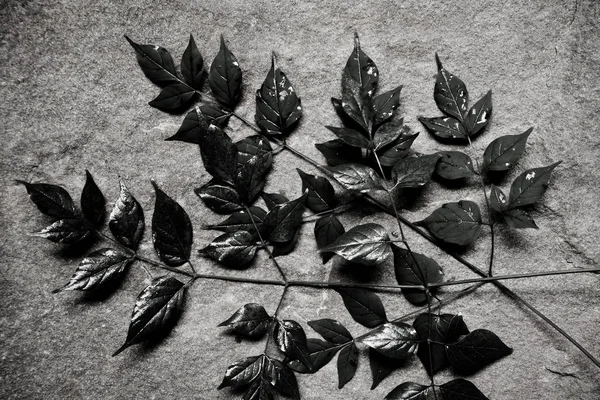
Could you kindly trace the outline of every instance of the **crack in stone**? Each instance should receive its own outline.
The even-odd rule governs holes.
[[[545,365],[545,369],[550,372],[554,374],[558,375],[562,377],[569,377],[574,378],[579,380],[582,378],[579,378],[576,374],[572,373],[557,371],[559,370],[554,370],[546,366]]]

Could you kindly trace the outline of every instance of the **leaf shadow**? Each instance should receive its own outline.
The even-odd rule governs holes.
[[[336,264],[334,261],[334,267],[337,267],[339,274],[345,278],[349,279],[351,281],[363,283],[374,283],[380,281],[383,274],[382,273],[379,268],[365,268],[365,266],[361,264],[347,261],[340,257],[335,257],[339,260]]]
[[[452,190],[457,190],[464,189],[468,184],[469,179],[467,178],[452,179],[447,179],[443,178],[436,174],[434,174],[432,178],[433,181],[443,186],[447,189]]]

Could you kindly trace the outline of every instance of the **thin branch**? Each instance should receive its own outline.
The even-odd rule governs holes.
[[[247,205],[245,209],[249,216],[252,222],[254,228],[257,234],[262,245],[265,249],[282,277],[284,282],[288,281],[286,276],[279,263],[273,255],[272,252],[265,242],[255,221],[251,211]]]

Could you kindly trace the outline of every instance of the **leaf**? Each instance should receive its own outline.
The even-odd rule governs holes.
[[[216,213],[228,214],[241,209],[244,207],[242,201],[234,188],[225,184],[221,184],[217,180],[213,179],[201,187],[193,190],[203,201],[206,206]]]
[[[193,239],[193,228],[189,217],[185,210],[176,202],[168,196],[152,181],[156,194],[156,201],[152,221],[152,236],[155,250],[162,262],[170,266],[177,267],[182,265],[189,261]]]
[[[413,382],[404,382],[396,387],[386,396],[384,400],[432,400],[432,396],[430,396],[431,390],[430,391],[431,386],[427,386],[418,384]],[[445,399],[439,399],[442,400],[447,400]]]
[[[384,324],[378,328],[369,333],[361,342],[387,357],[398,359],[405,359],[415,354],[418,347],[418,340],[416,330],[411,326],[402,322],[390,322]]]
[[[174,83],[181,82],[177,75],[172,57],[168,51],[164,48],[159,46],[144,44],[139,44],[132,41],[129,37],[125,35],[126,39],[136,52],[137,60],[145,75],[149,79],[154,83],[162,87]]]
[[[262,158],[264,163],[270,166],[272,162],[272,148],[268,140],[263,135],[254,135],[245,138],[235,143],[238,154],[237,160],[238,164],[243,165],[253,158]]]
[[[356,370],[358,366],[358,362],[359,354],[358,349],[355,343],[352,342],[341,349],[337,362],[338,378],[338,388],[340,389],[354,377]]]
[[[300,100],[286,76],[277,65],[275,56],[273,54],[271,68],[266,78],[261,87],[256,93],[256,122],[259,128],[267,135],[278,135],[288,133],[295,123],[299,120],[302,115],[302,109]]]
[[[474,373],[497,360],[512,353],[512,349],[508,347],[491,331],[483,329],[479,329],[470,333],[455,343],[446,345],[446,350],[448,359],[454,372],[465,375]]]
[[[482,169],[485,171],[505,171],[511,168],[519,159],[524,151],[527,139],[534,128],[530,128],[522,134],[518,135],[508,135],[499,137],[490,143],[486,149],[483,156],[483,164]]]
[[[490,89],[485,96],[476,102],[465,116],[464,123],[466,129],[470,137],[474,136],[488,125],[492,112],[492,92]]]
[[[411,134],[403,128],[401,134],[396,140],[389,145],[384,146],[377,151],[380,162],[385,167],[391,167],[404,158],[408,156],[408,151],[416,138],[418,137],[419,133]]]
[[[359,148],[350,146],[346,144],[340,139],[335,139],[327,142],[314,144],[315,146],[323,155],[326,159],[328,165],[332,166],[336,166],[352,162],[361,161],[361,151]]]
[[[400,103],[400,93],[402,89],[402,84],[394,89],[379,95],[374,98],[373,103],[373,109],[375,114],[375,118],[374,125],[379,125],[384,122],[388,119],[392,117],[394,112]]]
[[[359,323],[369,328],[375,327],[383,323],[387,322],[387,319],[384,307],[380,299],[375,293],[359,288],[344,288],[340,287],[334,289],[341,295],[347,309],[354,320]]]
[[[190,37],[188,45],[183,54],[181,62],[181,72],[186,83],[196,90],[201,90],[204,76],[204,61],[199,51],[192,35],[190,33]]]
[[[213,104],[207,103],[199,106],[200,111],[205,118],[208,124],[213,124],[223,128],[226,126],[229,119],[232,114],[229,112],[223,110],[217,106]]]
[[[267,332],[271,318],[266,311],[261,305],[254,303],[248,303],[238,310],[229,318],[225,321],[219,324],[218,326],[228,326],[230,327],[239,334],[250,337],[262,337]]]
[[[269,210],[276,206],[276,205],[284,203],[289,202],[289,199],[285,196],[281,194],[277,193],[267,193],[263,192],[262,194],[261,192],[261,197]]]
[[[307,341],[305,333],[300,324],[292,320],[276,320],[275,326],[273,330],[273,339],[277,346],[284,354],[293,359],[296,359],[306,366],[310,371],[311,367],[311,362],[309,352],[307,346]]]
[[[374,92],[377,86],[378,80],[378,71],[375,64],[361,49],[359,38],[357,32],[354,35],[354,48],[352,53],[348,59],[343,72],[346,77],[359,84],[360,88],[366,92],[370,91]]]
[[[44,238],[56,243],[71,244],[78,242],[88,237],[91,233],[79,219],[62,219],[55,222],[41,231],[33,234],[36,236]]]
[[[426,286],[431,283],[443,282],[444,273],[437,262],[430,258],[418,253],[409,251],[392,244],[391,246],[394,256],[394,264],[396,279],[399,285],[421,285]],[[409,302],[414,305],[420,305],[427,302],[427,296],[424,290],[414,289],[402,289],[402,293]]]
[[[453,180],[470,177],[475,173],[472,160],[467,154],[457,151],[444,151],[437,153],[441,155],[441,157],[438,161],[435,167],[435,173],[443,179]]]
[[[511,209],[503,212],[502,214],[508,226],[515,229],[529,228],[538,229],[538,227],[531,216],[525,211],[520,209]]]
[[[319,218],[315,224],[314,232],[317,243],[317,247],[321,249],[329,245],[345,232],[344,227],[336,216],[332,214]],[[323,263],[327,263],[334,253],[321,252]]]
[[[383,182],[379,175],[371,168],[361,164],[350,163],[352,164],[348,164],[330,167],[328,169],[332,172],[334,179],[347,190],[358,191],[362,193],[374,190],[379,190],[383,189]]]
[[[67,290],[91,291],[95,291],[106,287],[106,285],[113,282],[121,277],[133,258],[129,255],[121,251],[108,248],[102,248],[91,253],[81,261],[75,272],[67,284],[61,288],[54,290],[53,293],[56,293]]]
[[[501,189],[492,184],[491,188],[490,197],[490,205],[493,210],[497,212],[502,213],[505,209],[508,203],[508,199]]]
[[[352,129],[343,127],[342,128],[330,126],[325,127],[335,134],[344,144],[354,147],[367,149],[371,147],[371,143],[362,133]]]
[[[272,250],[273,257],[277,257],[283,255],[287,255],[293,251],[298,241],[300,234],[300,230],[301,229],[297,228],[293,237],[290,241],[281,243],[275,242],[272,243],[273,247],[273,252]]]
[[[248,388],[244,394],[241,400],[272,400],[274,399],[273,395],[274,391],[273,387],[264,379],[260,378],[256,378]]]
[[[158,334],[163,334],[165,329],[176,319],[182,306],[184,297],[185,287],[180,281],[173,277],[163,276],[154,279],[138,296],[133,310],[130,324],[126,340],[124,344],[112,356],[116,356],[128,347],[146,340]]]
[[[438,154],[432,154],[416,157],[412,157],[401,160],[392,167],[392,178],[395,183],[395,187],[404,188],[414,188],[423,186],[431,180],[431,177],[441,156]]]
[[[38,183],[28,183],[18,179],[16,182],[24,185],[29,195],[31,200],[43,214],[54,217],[61,218],[72,218],[76,216],[75,208],[72,199],[65,189],[57,185]]]
[[[333,187],[327,178],[307,174],[298,168],[296,169],[302,180],[302,191],[304,192],[308,189],[308,195],[306,201],[306,206],[312,210],[312,211],[319,212],[325,211],[333,208],[335,204],[335,193]]]
[[[462,335],[467,335],[469,331],[463,320],[462,316],[450,314],[434,314],[424,313],[417,316],[413,324],[416,331],[421,342],[417,354],[423,365],[430,376],[442,369],[448,364],[445,347],[444,345],[455,341]],[[427,340],[433,341],[428,345]]]
[[[201,144],[201,137],[208,135],[208,122],[202,112],[200,107],[194,107],[186,116],[182,124],[176,134],[164,140],[167,141],[181,141],[194,144]]]
[[[340,349],[342,346],[320,340],[321,339],[307,339],[307,343],[308,353],[310,357],[312,369],[310,370],[300,362],[298,360],[294,360],[289,363],[290,368],[297,372],[304,373],[315,373],[331,361],[335,355]]]
[[[465,85],[462,80],[445,69],[436,53],[435,57],[438,69],[434,91],[434,98],[440,110],[446,114],[463,122],[463,116],[467,110],[468,93]]]
[[[440,392],[442,393],[444,400],[488,400],[488,398],[471,382],[461,378],[459,378],[448,382],[440,386]]]
[[[120,180],[120,194],[109,217],[109,227],[113,235],[118,242],[132,249],[136,249],[140,240],[145,226],[143,209],[127,188],[122,180]]]
[[[343,125],[348,128],[357,131],[362,131],[365,129],[347,114],[343,107],[341,99],[331,97],[331,102],[337,115],[341,120]]]
[[[460,121],[451,117],[433,117],[435,118],[418,117],[419,120],[431,134],[441,139],[460,140],[466,140],[468,136],[468,133]]]
[[[239,388],[248,385],[260,375],[263,367],[263,362],[265,355],[253,356],[236,362],[228,367],[222,382],[218,388],[219,390],[225,387]]]
[[[267,214],[264,219],[263,224],[270,232],[269,236],[269,240],[273,242],[282,243],[292,240],[296,232],[302,221],[302,215],[304,211],[304,204],[308,193],[305,191],[302,196],[292,201],[274,206]]]
[[[300,400],[299,390],[296,378],[292,370],[278,360],[269,358],[270,357],[265,356],[263,371],[263,380],[269,381],[269,384],[286,397],[290,397],[295,400]]]
[[[209,125],[207,130],[200,130],[200,148],[202,158],[206,171],[215,178],[222,180],[226,182],[233,183],[237,173],[237,148],[228,135],[221,129],[214,125]]]
[[[376,265],[385,261],[391,254],[390,239],[385,229],[380,225],[371,223],[354,226],[347,232],[338,237],[336,241],[321,249],[320,252],[333,252],[349,261],[360,263],[366,265]]]
[[[105,218],[105,199],[102,193],[96,184],[91,174],[86,169],[86,182],[82,191],[81,198],[81,206],[82,212],[85,218],[94,225],[98,227],[101,226]]]
[[[376,151],[393,143],[403,135],[402,129],[398,130],[399,129],[379,129],[375,134],[373,141],[372,147],[374,147]]]
[[[208,225],[207,229],[219,230],[226,232],[234,232],[239,230],[251,232],[256,231],[252,220],[253,219],[259,229],[262,228],[263,221],[267,214],[268,213],[259,207],[249,207],[250,212],[252,215],[252,219],[246,210],[239,211],[234,213],[225,220],[218,224],[214,225]]]
[[[215,98],[229,108],[233,109],[239,101],[241,96],[242,72],[236,58],[226,46],[223,36],[221,36],[220,49],[211,66],[208,79],[210,87]]]
[[[387,357],[376,351],[372,349],[369,349],[369,360],[372,378],[373,382],[371,388],[371,390],[375,389],[389,374],[400,367],[404,363],[403,360],[394,359]]]
[[[332,319],[322,319],[318,320],[309,321],[308,325],[312,328],[318,333],[327,341],[336,344],[344,344],[354,339],[353,338],[349,331],[342,325],[339,322]]]
[[[157,97],[148,104],[162,111],[173,112],[180,110],[187,105],[194,96],[196,92],[191,87],[186,84],[180,83],[174,83],[162,89]]]
[[[269,153],[263,157],[255,156],[246,161],[243,165],[240,166],[235,180],[235,185],[241,199],[247,204],[252,204],[258,195],[262,190],[266,182],[266,176],[269,170],[271,163],[271,153]]]
[[[480,211],[477,204],[467,200],[463,200],[456,203],[446,203],[442,207],[437,209],[427,218],[417,223],[419,225],[425,226],[435,237],[445,242],[463,246],[470,244],[476,239],[480,232],[482,223]]]
[[[560,161],[546,167],[535,168],[527,170],[517,177],[513,182],[510,189],[509,202],[507,209],[511,209],[533,204],[541,199],[547,188],[552,172],[552,170],[562,162]]]
[[[228,232],[216,238],[207,246],[199,251],[200,253],[206,255],[216,261],[227,267],[237,269],[242,269],[248,266],[252,261],[256,253],[257,247],[254,235],[243,230]]]

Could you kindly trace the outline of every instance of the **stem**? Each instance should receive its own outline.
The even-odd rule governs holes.
[[[320,212],[308,217],[306,217],[302,219],[302,223],[305,223],[315,221],[320,218],[331,214],[338,214],[353,208],[355,206],[353,202],[349,202],[349,203],[344,204],[332,209]]]
[[[168,266],[142,256],[135,254],[134,257],[140,261],[144,262],[158,268],[172,272],[180,274],[185,275],[192,278],[196,278],[196,274],[191,272],[186,271],[173,267]]]
[[[265,249],[270,257],[273,261],[273,263],[276,267],[282,277],[284,282],[287,284],[288,281],[286,276],[279,263],[273,255],[270,249],[263,238],[251,212],[251,211],[247,205],[245,209],[249,216],[252,222],[254,228],[260,240],[262,245]]]
[[[260,134],[262,134],[262,131],[257,127],[245,118],[234,112],[232,112],[232,115],[256,132]]]
[[[283,303],[286,294],[289,287],[288,283],[285,283],[281,296],[275,311],[272,317],[275,320]],[[266,353],[273,335],[273,330],[275,325],[273,323],[271,330],[271,331],[267,337],[267,339],[264,352]]]

